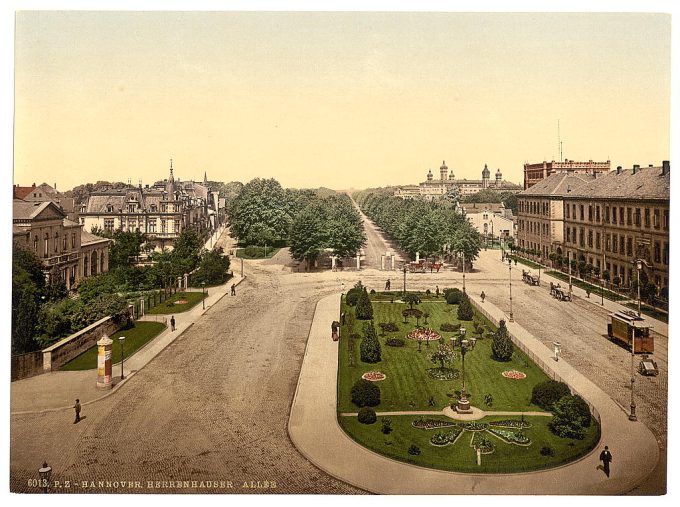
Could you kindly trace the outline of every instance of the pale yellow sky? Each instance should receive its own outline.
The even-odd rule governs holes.
[[[167,175],[170,157],[180,179],[202,179],[205,170],[211,180],[247,181],[256,176],[277,178],[284,186],[352,188],[421,182],[430,167],[436,175],[443,158],[459,178],[479,178],[484,164],[501,169],[506,179],[521,183],[523,162],[558,159],[557,122],[559,118],[565,158],[611,160],[612,166],[657,163],[670,158],[670,16],[661,14],[261,13],[19,12],[16,21],[14,181],[19,184],[56,183],[60,190],[102,179],[150,183]]]

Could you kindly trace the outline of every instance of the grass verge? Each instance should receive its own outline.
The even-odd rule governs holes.
[[[184,312],[191,309],[203,299],[203,292],[178,292],[165,301],[146,311],[145,314],[176,314]]]

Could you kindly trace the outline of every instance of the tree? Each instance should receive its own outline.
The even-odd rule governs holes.
[[[267,225],[263,223],[256,223],[251,225],[243,239],[244,242],[249,245],[258,245],[262,246],[267,245],[271,245],[275,242],[276,236],[275,231]]]
[[[491,189],[482,189],[475,193],[464,197],[462,202],[475,203],[501,203],[501,195],[497,192]]]
[[[191,227],[186,227],[180,234],[176,241],[170,258],[172,267],[172,274],[175,276],[181,276],[194,270],[199,262],[203,245],[203,240],[195,229]]]
[[[554,380],[548,380],[539,383],[534,386],[532,390],[532,395],[531,402],[547,411],[552,411],[555,404],[558,401],[563,397],[572,394],[567,384]]]
[[[324,212],[321,207],[312,205],[305,208],[296,216],[292,224],[289,240],[291,256],[296,260],[301,261],[305,260],[308,268],[313,265],[314,262],[318,257],[324,245],[326,237],[324,227]]]
[[[230,260],[228,256],[224,255],[222,247],[216,247],[215,249],[205,252],[200,262],[198,270],[194,276],[194,285],[204,283],[207,285],[216,285],[224,283],[227,279],[230,264]]]
[[[591,416],[589,408],[586,402],[579,395],[568,395],[563,397],[555,403],[553,410],[553,417],[549,425],[550,430],[557,435],[564,438],[583,439],[585,434],[585,429],[591,425]]]
[[[456,354],[451,346],[446,344],[440,344],[435,352],[431,356],[431,361],[436,364],[439,361],[441,369],[445,369],[445,363],[450,364],[456,358]]]
[[[12,283],[11,346],[12,354],[20,354],[34,350],[39,346],[34,338],[37,324],[37,316],[45,288],[45,278],[40,260],[30,251],[14,246],[12,253]]]
[[[464,254],[466,262],[472,263],[477,257],[482,246],[480,234],[479,233],[470,222],[465,221],[460,224],[453,232],[450,237],[451,250],[456,253],[460,254]]]
[[[512,210],[513,215],[516,215],[518,207],[517,195],[515,192],[511,192],[501,192],[501,200],[505,208]]]
[[[506,362],[512,358],[514,347],[507,330],[505,320],[500,320],[498,329],[494,335],[492,343],[492,353],[495,360]]]
[[[404,303],[408,304],[410,309],[413,309],[413,306],[416,305],[420,304],[421,302],[420,296],[416,293],[412,292],[408,292],[401,299],[405,302]]]
[[[142,233],[138,232],[121,231],[117,231],[113,233],[104,233],[113,240],[109,253],[109,269],[114,270],[118,268],[128,268],[135,260],[139,255],[141,246],[144,242],[144,237]]]
[[[378,385],[370,381],[361,378],[355,382],[351,389],[351,399],[354,404],[360,407],[370,407],[379,405],[381,400],[381,393]]]
[[[467,295],[463,294],[463,296],[457,310],[457,316],[459,320],[469,321],[473,320],[474,316],[474,310],[470,301]]]
[[[362,320],[371,320],[373,317],[373,310],[371,302],[367,292],[366,288],[364,287],[360,295],[356,305],[355,310],[356,318]]]
[[[363,327],[364,337],[361,342],[360,347],[360,352],[361,360],[366,363],[376,363],[381,361],[381,346],[372,322],[366,322]]]

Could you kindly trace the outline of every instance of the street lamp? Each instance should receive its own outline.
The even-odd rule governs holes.
[[[463,283],[462,287],[464,295],[466,293],[465,282],[465,256],[464,252],[462,252],[463,270]]]
[[[632,330],[631,349],[631,399],[629,421],[637,421],[636,410],[636,406],[634,398],[635,368],[634,364],[635,362],[635,338],[637,329],[634,325]],[[637,281],[638,303],[638,318],[641,318],[641,307],[640,284],[640,273],[643,267],[648,265],[643,259],[637,259],[632,262],[636,265],[637,273]]]
[[[47,463],[48,462],[43,462],[42,467],[38,470],[40,479],[40,484],[43,488],[43,493],[47,493],[48,491],[52,469]]]
[[[638,317],[641,317],[641,302],[640,281],[640,273],[642,270],[644,264],[645,268],[647,265],[646,261],[642,259],[637,259],[632,262],[635,264],[637,271],[637,288],[638,310]]]
[[[604,279],[600,278],[600,282],[601,296],[601,306],[605,305],[604,304],[603,299],[603,280]]]
[[[407,268],[406,263],[404,260],[403,269],[403,291],[404,297],[406,294],[406,278]]]
[[[509,297],[510,303],[509,322],[514,322],[512,306],[512,259],[508,257],[509,271]]]
[[[118,338],[121,346],[121,380],[124,380],[124,350],[125,336],[121,336]]]
[[[470,413],[470,403],[466,396],[465,377],[465,356],[467,352],[473,350],[476,343],[476,339],[472,338],[469,340],[465,339],[466,329],[461,327],[460,331],[462,368],[462,383],[461,394],[456,409],[460,413]]]
[[[205,310],[205,281],[201,282],[202,290],[202,302],[203,310]]]

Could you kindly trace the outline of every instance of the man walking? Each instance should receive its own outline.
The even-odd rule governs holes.
[[[604,450],[601,453],[599,459],[603,462],[603,466],[605,474],[606,474],[608,478],[610,475],[610,463],[612,460],[612,455],[610,451],[608,450],[608,446],[605,446]]]
[[[170,321],[171,327],[171,331],[175,332],[175,320],[174,315],[172,315]]]
[[[388,278],[385,285],[385,291],[389,291],[391,286],[391,283],[389,278]]]
[[[235,296],[236,294],[235,284],[232,284],[231,287],[231,296]]]
[[[76,398],[76,402],[73,408],[75,409],[75,417],[74,424],[78,423],[79,422],[81,418],[80,417],[81,405],[78,398],[77,400]]]

